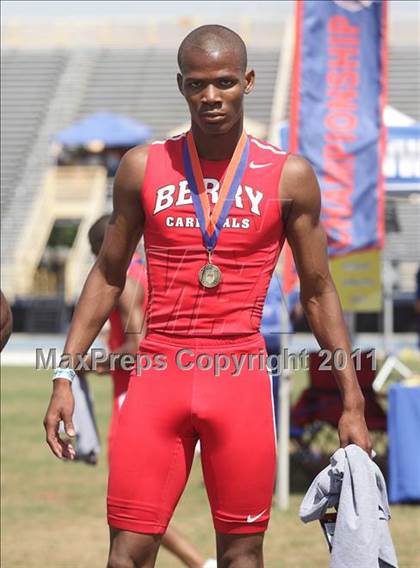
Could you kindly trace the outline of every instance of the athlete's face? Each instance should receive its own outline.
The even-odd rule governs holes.
[[[239,56],[234,52],[226,50],[208,52],[197,48],[189,50],[184,56],[182,74],[178,74],[178,87],[188,103],[192,121],[204,132],[211,134],[223,134],[229,131],[243,115],[243,96],[252,91],[255,76],[253,70],[246,72],[241,69]]]

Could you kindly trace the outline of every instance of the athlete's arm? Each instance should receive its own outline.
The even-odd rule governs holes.
[[[103,326],[125,285],[126,273],[129,263],[143,231],[144,214],[142,209],[139,192],[143,182],[147,153],[147,148],[134,148],[125,154],[118,170],[114,184],[113,211],[99,255],[85,283],[72,320],[64,350],[66,360],[72,366],[76,365],[79,357],[85,354]],[[70,436],[74,436],[72,421],[74,406],[71,384],[67,379],[56,379],[53,383],[53,391],[44,421],[49,446],[57,457],[74,457],[74,451],[70,444],[64,444],[58,436],[59,420],[63,420],[66,432]]]
[[[9,305],[4,295],[0,289],[0,351],[2,351],[10,337],[12,330],[13,324],[13,320],[11,310]]]
[[[285,225],[286,237],[291,248],[300,280],[300,291],[301,302],[311,328],[321,347],[333,352],[337,349],[343,350],[347,357],[347,364],[344,370],[332,369],[343,399],[343,413],[339,423],[339,434],[341,447],[353,443],[363,448],[370,454],[371,444],[364,417],[364,398],[359,385],[351,357],[351,346],[338,295],[329,270],[326,235],[320,221],[321,198],[318,183],[312,168],[304,158],[294,155],[287,157],[280,183],[280,195],[283,208],[283,220]]]

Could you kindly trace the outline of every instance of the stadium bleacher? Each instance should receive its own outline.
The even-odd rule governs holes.
[[[60,76],[66,64],[67,53],[54,50],[43,51],[5,50],[3,54],[1,73],[3,79],[1,83],[1,136],[3,140],[1,162],[1,199],[2,205],[1,209],[2,221],[8,213],[10,205],[23,174],[25,164],[28,159],[33,143],[48,112],[49,103],[54,96]]]
[[[417,46],[391,46],[389,54],[389,70],[388,75],[389,103],[400,111],[415,119],[416,121],[420,121],[420,77],[419,73],[420,63],[420,48]]]

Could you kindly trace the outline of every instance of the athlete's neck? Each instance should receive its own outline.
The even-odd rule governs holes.
[[[199,157],[203,159],[219,161],[231,159],[243,130],[243,119],[241,118],[226,134],[217,134],[213,135],[203,132],[196,124],[192,123],[191,129]]]

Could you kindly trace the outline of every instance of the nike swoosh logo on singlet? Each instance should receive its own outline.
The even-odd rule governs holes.
[[[269,166],[273,164],[272,163],[268,163],[260,164],[254,163],[254,161],[251,161],[250,163],[250,167],[251,169],[255,169],[264,168]]]

